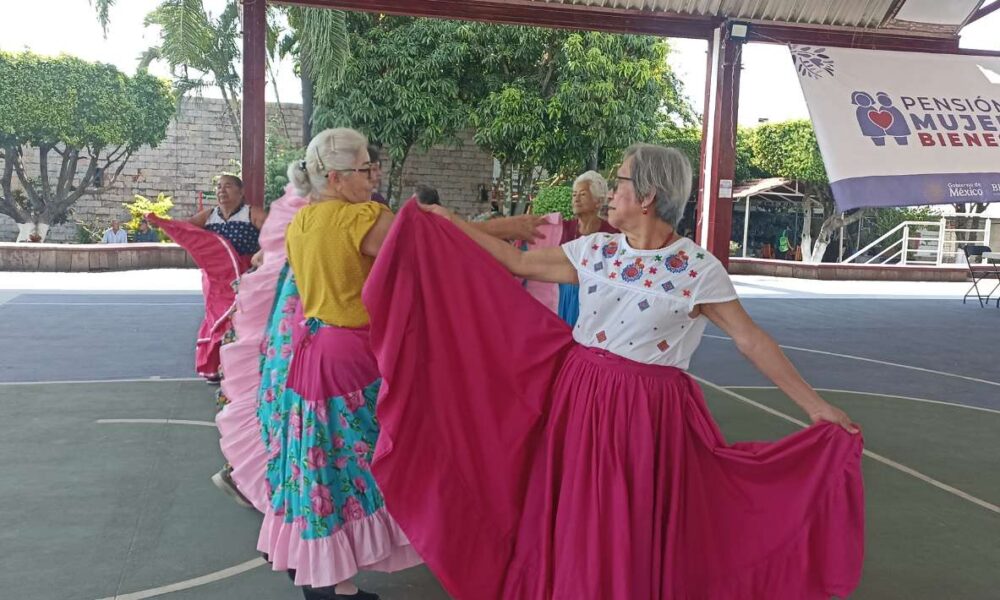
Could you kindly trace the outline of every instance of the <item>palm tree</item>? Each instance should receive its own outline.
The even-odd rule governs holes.
[[[289,28],[275,46],[275,57],[292,56],[301,82],[303,109],[302,145],[307,145],[311,139],[312,117],[315,97],[318,90],[320,98],[334,88],[342,77],[350,56],[350,45],[345,13],[337,10],[296,7],[288,7],[286,11]]]
[[[107,37],[107,33],[109,22],[109,12],[116,0],[89,0],[91,5],[94,6],[97,12],[97,18],[102,27],[105,37]]]
[[[239,38],[241,34],[239,1],[230,0],[218,18],[211,17],[205,10],[202,0],[163,0],[159,6],[146,17],[145,25],[158,25],[161,30],[160,44],[146,51],[140,58],[139,69],[146,68],[153,60],[163,60],[169,65],[178,97],[211,86],[218,90],[227,104],[227,116],[238,142],[241,135],[239,113],[241,78],[235,66],[240,57]],[[269,6],[268,33],[268,69],[273,61],[288,56],[293,56],[302,83],[303,101],[303,139],[306,144],[311,136],[311,120],[314,90],[321,96],[333,88],[342,76],[350,56],[349,39],[345,14],[337,10],[293,7],[279,9]],[[117,0],[89,0],[106,34],[109,22],[109,11]],[[276,12],[284,10],[287,17],[288,29],[282,27]]]

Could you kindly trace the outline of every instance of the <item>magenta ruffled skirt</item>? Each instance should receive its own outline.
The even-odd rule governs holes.
[[[727,444],[708,410],[698,385],[679,369],[641,364],[574,343],[567,325],[528,295],[497,263],[448,222],[408,205],[402,210],[369,279],[364,295],[372,320],[372,342],[384,382],[377,412],[382,428],[372,468],[388,508],[421,556],[453,597],[460,600],[636,600],[809,600],[849,595],[860,581],[863,553],[864,506],[861,467],[862,440],[831,424],[819,424],[773,442]]]

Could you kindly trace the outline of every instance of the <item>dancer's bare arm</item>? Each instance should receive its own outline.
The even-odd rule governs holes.
[[[376,257],[391,227],[394,218],[391,212],[387,211],[382,211],[376,222],[363,239],[360,247],[362,254],[372,257]]]
[[[196,214],[187,221],[199,227],[204,228],[207,221],[212,212],[213,209],[209,208],[206,208]]]
[[[491,236],[505,240],[533,241],[543,237],[537,230],[543,224],[544,218],[536,215],[520,215],[509,217],[502,217],[478,223],[470,223],[470,225]]]
[[[806,382],[775,341],[754,322],[737,299],[728,302],[701,304],[696,307],[696,316],[699,311],[730,336],[742,354],[761,372],[807,413],[812,422],[827,421],[838,424],[851,433],[858,433],[858,429],[845,412],[827,402]]]
[[[514,275],[528,279],[556,283],[578,283],[577,272],[561,248],[557,247],[523,252],[503,241],[486,233],[439,205],[420,205],[421,210],[434,213],[451,221],[467,235],[499,261]]]

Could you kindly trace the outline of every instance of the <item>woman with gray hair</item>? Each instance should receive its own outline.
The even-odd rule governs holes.
[[[359,570],[395,571],[419,564],[420,559],[388,512],[369,468],[379,431],[374,405],[381,381],[369,339],[369,316],[361,301],[361,290],[394,217],[386,206],[371,199],[373,169],[364,135],[352,129],[328,129],[315,136],[307,150],[305,160],[289,165],[289,179],[297,194],[310,200],[293,217],[284,234],[288,264],[295,289],[284,297],[291,314],[281,314],[279,323],[292,333],[288,345],[267,351],[269,379],[261,382],[258,416],[268,453],[265,485],[269,495],[257,548],[267,556],[275,570],[288,570],[308,600],[377,600],[378,596],[358,589],[351,580]]]
[[[605,203],[608,195],[608,185],[603,176],[592,170],[581,174],[574,182],[572,194],[572,208],[574,218],[563,223],[560,245],[564,245],[580,237],[599,232],[608,233],[618,233],[617,229],[599,216],[600,210]],[[558,315],[571,326],[575,326],[579,315],[579,286],[571,283],[560,283],[559,288]]]
[[[560,247],[524,252],[485,236],[439,206],[418,207],[447,219],[430,218],[412,207],[399,215],[398,235],[391,237],[373,271],[364,299],[372,316],[375,351],[387,386],[378,402],[383,439],[373,469],[388,504],[421,555],[455,599],[741,600],[755,598],[809,600],[850,595],[860,578],[863,549],[862,439],[849,416],[820,397],[802,378],[775,342],[748,317],[720,260],[675,231],[691,189],[691,165],[677,150],[639,143],[625,151],[608,217],[621,234],[592,233]],[[752,363],[803,409],[813,426],[777,441],[727,444],[706,405],[696,380],[685,372],[709,322],[721,328]],[[581,317],[572,331],[520,288],[507,272],[523,278],[580,285]],[[503,314],[503,319],[480,319],[479,314]]]

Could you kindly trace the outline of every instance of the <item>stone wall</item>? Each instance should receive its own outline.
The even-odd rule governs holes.
[[[171,196],[175,206],[171,214],[176,217],[189,216],[198,209],[198,192],[214,191],[213,177],[222,172],[234,172],[237,168],[234,163],[240,161],[240,150],[224,110],[226,104],[221,100],[194,97],[183,100],[175,119],[169,125],[166,139],[155,148],[143,147],[130,159],[115,185],[97,189],[92,188],[75,204],[69,222],[52,228],[46,242],[74,242],[77,238],[75,220],[91,223],[98,219],[106,226],[110,218],[126,219],[128,214],[122,203],[131,201],[136,194],[154,198],[160,193]],[[286,122],[290,138],[297,141],[301,138],[301,105],[283,105],[281,119],[277,104],[269,104],[267,108],[270,131],[284,135]],[[0,241],[13,241],[18,233],[12,219],[0,215]],[[37,153],[25,156],[31,172],[37,172]]]
[[[463,216],[471,216],[489,210],[489,202],[480,202],[480,188],[485,189],[488,194],[492,186],[495,160],[487,153],[478,148],[473,140],[473,131],[467,130],[460,133],[456,144],[431,147],[427,152],[414,152],[408,157],[402,178],[402,199],[409,197],[417,184],[426,184],[434,187],[438,190],[442,203]],[[385,172],[388,178],[388,164]],[[383,188],[389,182],[383,181]]]
[[[128,215],[121,203],[132,201],[136,194],[152,198],[162,193],[172,197],[175,206],[171,214],[176,217],[190,216],[198,209],[198,193],[214,191],[213,178],[220,173],[235,171],[240,152],[221,99],[189,98],[184,100],[175,119],[168,128],[167,138],[156,148],[144,147],[132,157],[114,185],[88,191],[74,206],[69,222],[52,228],[46,241],[55,243],[77,241],[77,220],[90,224],[99,221],[105,228],[111,218],[125,219]],[[467,217],[488,210],[488,202],[479,202],[480,188],[491,189],[494,159],[475,145],[472,131],[463,131],[456,143],[434,147],[425,152],[415,151],[409,156],[402,180],[402,198],[408,197],[417,183],[432,185],[438,189],[443,202]],[[296,142],[301,139],[301,104],[284,104],[280,113],[276,104],[268,104],[269,132],[287,137]],[[15,241],[17,229],[12,219],[0,215],[0,241]],[[29,154],[25,159],[30,172],[37,172],[37,154]],[[383,194],[388,186],[389,164],[386,160]]]

